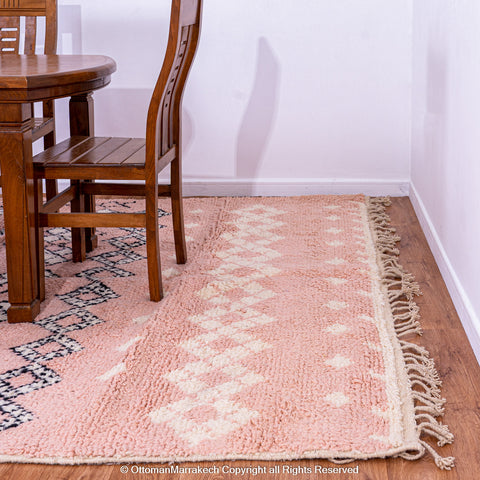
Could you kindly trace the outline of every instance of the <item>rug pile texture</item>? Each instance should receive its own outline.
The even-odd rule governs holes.
[[[185,198],[186,228],[189,258],[186,265],[175,264],[169,200],[160,201],[162,264],[166,297],[161,303],[149,303],[144,231],[128,228],[99,230],[99,246],[83,264],[72,264],[68,229],[50,229],[46,235],[47,298],[34,324],[6,324],[6,273],[4,252],[0,254],[1,313],[0,324],[0,461],[72,464],[112,462],[169,462],[238,459],[273,460],[324,458],[339,461],[396,456],[415,460],[429,451],[440,468],[451,469],[454,458],[440,456],[431,445],[450,443],[454,437],[438,419],[445,403],[440,394],[440,381],[426,350],[404,339],[420,331],[415,295],[419,293],[418,284],[399,266],[396,236],[385,212],[389,199],[373,199],[359,195],[274,198]],[[144,208],[140,201],[103,200],[101,208],[106,211],[136,211]]]

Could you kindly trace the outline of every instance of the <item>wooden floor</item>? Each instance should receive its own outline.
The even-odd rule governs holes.
[[[121,473],[120,465],[80,466],[75,467],[8,464],[0,465],[0,480],[54,480],[61,479],[70,480],[171,479],[175,478],[205,480],[266,478],[271,479],[327,478],[365,480],[438,480],[442,479],[457,480],[480,480],[480,369],[427,244],[409,200],[405,198],[392,198],[392,206],[389,211],[393,224],[402,238],[400,246],[402,265],[414,275],[421,286],[423,295],[416,300],[421,309],[423,337],[417,337],[416,341],[427,348],[436,362],[437,369],[443,381],[443,394],[447,400],[444,421],[455,436],[454,443],[440,449],[442,456],[455,455],[457,467],[450,471],[441,471],[435,465],[432,458],[428,455],[418,461],[409,461],[398,459],[359,461],[346,466],[358,467],[358,474],[294,474],[294,468],[307,467],[313,469],[316,465],[328,467],[336,466],[326,461],[260,462],[239,461],[187,464],[191,466],[218,467],[219,474],[199,474]],[[266,467],[267,472],[273,466],[279,466],[280,474],[240,475],[222,473],[223,467]],[[162,466],[156,465],[143,465],[144,468]],[[282,474],[284,467],[292,469]]]

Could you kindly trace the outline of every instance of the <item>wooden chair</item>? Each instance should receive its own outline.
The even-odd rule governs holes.
[[[169,37],[162,68],[154,89],[147,115],[146,139],[133,138],[73,137],[48,149],[34,157],[34,173],[38,216],[39,252],[43,253],[43,227],[71,227],[82,231],[86,228],[99,227],[133,227],[146,228],[146,235],[150,299],[157,302],[163,298],[159,243],[158,196],[171,196],[172,212],[177,263],[185,263],[187,258],[182,206],[181,161],[182,157],[181,136],[181,105],[184,86],[196,52],[200,29],[202,0],[172,0]],[[84,207],[94,195],[133,196],[144,197],[146,202],[146,213],[91,213]],[[70,179],[71,185],[52,199],[43,204],[42,197],[42,179]],[[80,240],[72,244],[74,257],[85,258],[85,248],[84,235],[79,235]],[[169,185],[158,185],[158,173],[170,163],[171,176]],[[72,213],[58,213],[58,209],[70,201],[72,206]],[[123,181],[144,180],[140,183],[102,183],[97,180]],[[40,269],[44,265],[41,258]],[[42,272],[40,282],[42,289]]]
[[[1,2],[0,15],[0,55],[19,54],[31,55],[36,53],[37,39],[37,17],[45,17],[45,33],[43,54],[55,54],[57,50],[57,0],[18,0],[20,1]],[[55,144],[54,100],[43,101],[43,117],[34,118],[34,105],[32,104],[32,116],[34,124],[32,132],[32,142],[43,138],[45,150]],[[56,180],[48,180],[46,184],[47,198],[51,198],[57,194]],[[24,17],[24,28],[21,29],[21,17]],[[25,31],[21,42],[21,30]],[[20,47],[23,42],[23,50]],[[0,176],[0,187],[1,185],[1,174]]]

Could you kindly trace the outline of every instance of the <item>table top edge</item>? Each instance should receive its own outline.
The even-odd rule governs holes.
[[[108,76],[115,72],[117,68],[116,62],[110,57],[103,55],[7,55],[0,57],[0,66],[4,66],[4,69],[0,69],[0,90],[23,89],[27,90],[52,85],[61,85]],[[8,67],[17,67],[23,71],[17,73],[8,73]],[[39,71],[34,68],[36,64]],[[55,63],[59,66],[56,70]]]

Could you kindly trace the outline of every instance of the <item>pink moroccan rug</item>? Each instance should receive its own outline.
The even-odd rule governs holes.
[[[419,331],[418,309],[413,300],[419,288],[398,263],[394,230],[389,225],[385,210],[388,200],[351,196],[314,196],[286,198],[209,198],[185,200],[189,261],[185,266],[175,265],[169,201],[160,201],[162,256],[166,298],[157,304],[148,301],[144,232],[133,229],[100,230],[99,246],[82,265],[70,263],[70,237],[67,229],[50,229],[46,236],[47,298],[34,324],[7,324],[5,254],[1,252],[0,395],[0,461],[71,464],[113,462],[172,462],[230,459],[280,460],[321,457],[337,461],[395,456],[416,460],[428,451],[440,468],[451,469],[454,458],[442,458],[426,440],[449,444],[454,437],[437,419],[443,410],[439,378],[425,349],[404,340],[405,335]],[[141,210],[141,202],[104,200],[104,210]]]

